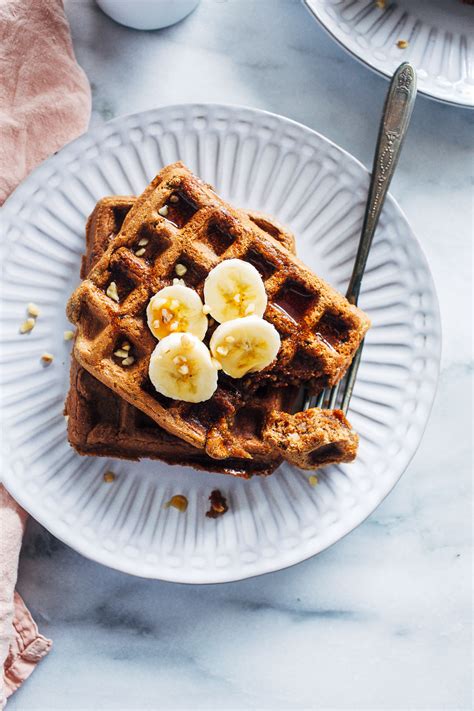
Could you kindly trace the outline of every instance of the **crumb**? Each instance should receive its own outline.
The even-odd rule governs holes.
[[[187,272],[187,268],[184,264],[178,263],[177,263],[175,267],[175,271],[178,276],[181,277]]]
[[[115,473],[109,470],[103,474],[103,481],[107,483],[112,483],[114,480],[115,482],[116,477]]]
[[[171,497],[169,501],[165,503],[165,508],[171,507],[175,508],[181,512],[186,512],[188,505],[188,499],[183,495],[179,494]]]
[[[209,497],[210,504],[210,509],[206,513],[206,517],[213,518],[217,518],[225,514],[228,510],[227,500],[218,489],[214,489]]]
[[[119,302],[119,297],[116,284],[113,280],[109,285],[106,291],[107,296],[113,300],[117,302]]]
[[[65,332],[64,330],[64,341],[68,341],[73,339],[74,337],[74,331],[70,330],[66,330]]]
[[[29,316],[21,325],[19,331],[22,334],[28,333],[32,331],[35,326],[36,322],[34,318],[30,317]]]
[[[407,48],[409,44],[407,40],[398,40],[397,42],[397,46],[399,49],[403,49]]]
[[[41,360],[44,365],[48,365],[52,363],[54,359],[54,356],[51,354],[46,352],[41,355]]]
[[[40,315],[40,311],[38,306],[34,303],[29,303],[27,306],[27,312],[29,316],[36,318]]]
[[[310,475],[308,479],[308,484],[309,482],[310,486],[315,487],[319,482],[319,480],[317,476],[315,475]]]

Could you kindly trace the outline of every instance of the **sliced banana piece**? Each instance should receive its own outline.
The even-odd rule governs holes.
[[[274,360],[279,350],[281,343],[280,335],[272,324],[256,316],[241,317],[221,324],[215,331],[210,342],[211,353],[215,359],[219,361],[224,372],[234,378],[240,378],[248,373],[262,370]]]
[[[267,296],[261,276],[255,267],[247,262],[237,259],[229,259],[218,264],[209,274],[204,283],[204,297],[206,306],[210,309],[211,316],[217,321],[221,323],[237,318],[252,315],[263,316],[267,303]]]
[[[174,333],[160,340],[150,357],[149,370],[149,377],[156,390],[163,395],[172,399],[195,403],[207,400],[212,396],[217,387],[217,368],[207,347],[195,336],[188,333]]]
[[[174,284],[160,290],[151,298],[147,308],[147,319],[149,328],[156,338],[161,339],[172,333],[188,332],[203,340],[208,327],[208,320],[203,311],[203,304],[197,292],[190,288],[180,284]]]

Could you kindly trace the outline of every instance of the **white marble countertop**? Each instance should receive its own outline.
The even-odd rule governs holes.
[[[468,180],[472,171],[472,113],[420,98],[392,191],[407,214],[428,256],[440,298],[444,341],[441,380],[435,406],[421,447],[396,489],[364,524],[326,552],[291,569],[238,583],[198,588],[137,579],[108,569],[82,558],[32,522],[23,549],[18,586],[44,633],[54,639],[54,649],[9,704],[9,711],[191,709],[470,709],[470,499],[470,326],[472,195]],[[91,1],[69,0],[66,4],[77,56],[93,84],[93,125],[126,113],[175,102],[212,101],[251,105],[288,116],[319,130],[369,166],[386,82],[345,54],[325,33],[297,0],[205,0],[191,16],[171,29],[148,33],[127,30],[105,17]]]

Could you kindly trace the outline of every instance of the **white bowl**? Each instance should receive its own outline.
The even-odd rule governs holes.
[[[183,19],[196,8],[200,0],[95,0],[103,12],[122,25],[136,29],[147,30],[160,29],[174,24]]]

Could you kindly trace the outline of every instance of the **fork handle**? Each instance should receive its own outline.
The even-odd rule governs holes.
[[[416,98],[416,70],[410,62],[404,62],[398,67],[391,80],[385,103],[379,130],[361,236],[351,278],[349,284],[346,296],[350,303],[356,304],[359,296],[361,283],[373,237],[381,212],[389,186],[397,164]]]

